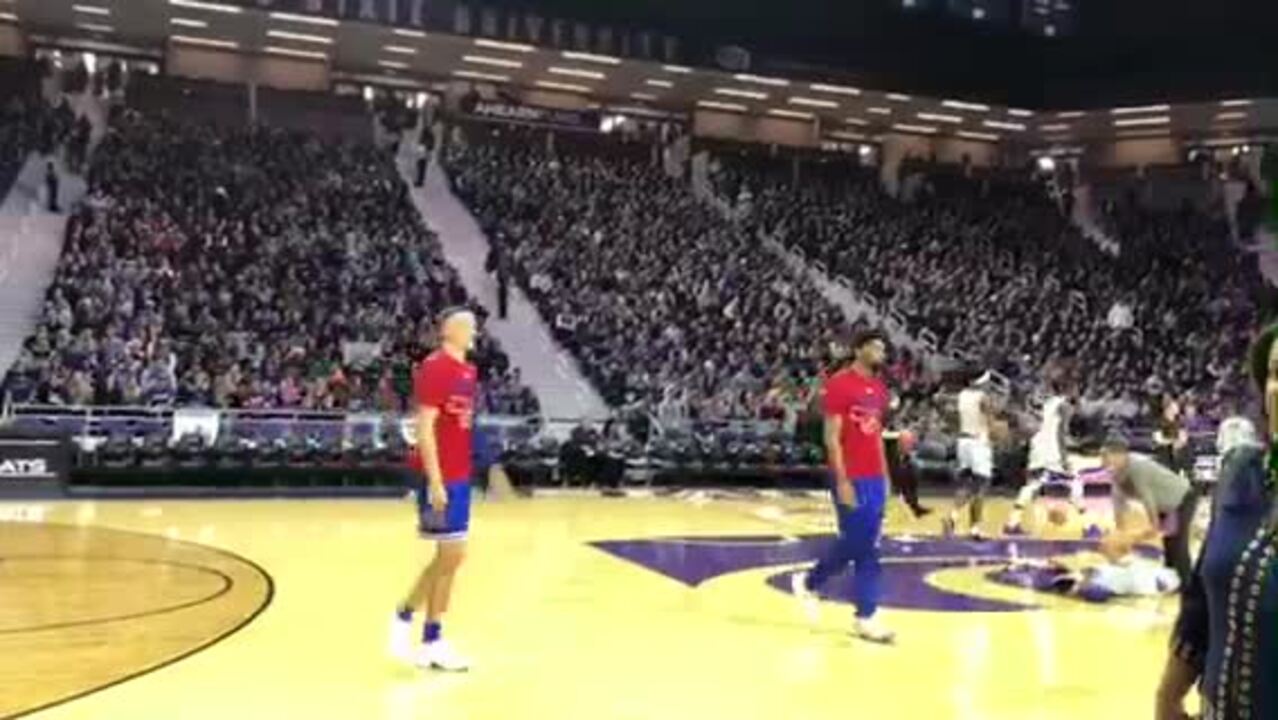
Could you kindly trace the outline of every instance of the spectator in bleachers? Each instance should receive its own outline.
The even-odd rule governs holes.
[[[652,405],[662,417],[685,413],[692,418],[756,418],[776,410],[777,389],[813,378],[828,361],[829,346],[844,321],[840,312],[825,300],[810,283],[759,246],[756,236],[724,221],[693,196],[685,184],[667,176],[643,153],[611,154],[607,148],[586,148],[582,139],[552,155],[541,141],[507,130],[486,136],[475,130],[469,143],[450,144],[445,157],[456,191],[469,206],[501,254],[511,259],[512,273],[551,326],[557,340],[574,355],[608,402],[617,406],[634,397]]]
[[[454,270],[445,264],[437,242],[408,200],[390,157],[365,143],[321,142],[311,135],[260,128],[239,131],[146,117],[128,110],[118,115],[95,154],[89,176],[89,196],[70,218],[64,252],[46,302],[42,325],[27,344],[5,383],[16,400],[63,403],[105,402],[399,411],[407,392],[409,363],[424,351],[438,310],[469,301]],[[492,339],[480,341],[475,358],[484,376],[479,406],[490,413],[536,413],[537,403]]]
[[[1133,210],[1115,217],[1121,250],[1117,258],[1103,252],[1071,226],[1058,205],[1038,182],[1009,175],[978,175],[973,167],[957,172],[916,161],[911,172],[921,183],[912,203],[886,194],[871,175],[846,174],[835,182],[809,177],[796,189],[773,173],[744,174],[754,191],[755,221],[760,229],[847,279],[855,289],[905,317],[914,331],[932,330],[943,352],[982,358],[995,351],[1031,376],[1066,359],[1078,362],[1085,396],[1129,408],[1149,378],[1159,378],[1173,393],[1193,392],[1204,411],[1242,384],[1237,361],[1244,349],[1262,284],[1254,259],[1240,254],[1229,241],[1226,222],[1189,210],[1170,215]]]

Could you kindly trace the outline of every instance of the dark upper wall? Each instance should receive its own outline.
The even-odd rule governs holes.
[[[678,36],[690,61],[712,62],[716,46],[735,43],[752,51],[757,71],[802,71],[819,67],[842,68],[866,84],[909,92],[962,96],[1031,107],[1082,107],[1157,100],[1202,100],[1227,95],[1278,95],[1278,3],[1273,0],[1078,0],[1078,23],[1070,37],[1047,38],[1005,27],[959,20],[938,12],[903,12],[897,0],[496,0],[487,4],[616,26],[649,27]],[[1002,0],[1010,4],[1009,15],[1017,18],[1022,0]]]

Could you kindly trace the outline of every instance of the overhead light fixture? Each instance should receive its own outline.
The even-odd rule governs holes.
[[[538,87],[546,89],[563,91],[568,92],[587,93],[591,92],[591,88],[581,85],[542,80],[537,80],[534,84]]]
[[[744,90],[733,88],[714,88],[713,92],[720,95],[758,100],[765,100],[769,97],[767,93],[758,91]]]
[[[662,66],[662,69],[667,72],[681,74],[687,74],[692,72],[692,68],[684,66],[667,64]]]
[[[406,46],[392,45],[382,46],[384,51],[392,53],[408,55],[416,55],[418,51],[414,48]]]
[[[606,75],[602,72],[555,66],[550,66],[547,71],[552,74],[595,80],[600,80],[605,79]]]
[[[199,0],[169,0],[169,4],[173,6],[186,8],[231,14],[240,14],[244,12],[243,8],[239,6],[220,3],[206,2]]]
[[[271,29],[267,31],[266,35],[273,38],[326,45],[330,45],[334,42],[331,37]]]
[[[1065,133],[1067,134],[1061,134],[1044,136],[1045,141],[1054,143],[1061,142],[1071,141],[1073,138],[1072,134]]]
[[[1114,115],[1137,114],[1156,112],[1166,112],[1171,110],[1170,106],[1166,104],[1161,104],[1157,105],[1124,107],[1118,107],[1111,109],[1110,113]]]
[[[238,48],[238,43],[234,41],[219,39],[180,35],[169,36],[171,41],[188,44],[227,49],[233,49]]]
[[[268,14],[271,19],[330,27],[335,27],[339,25],[339,20],[323,17],[283,12],[272,12]]]
[[[510,77],[506,75],[502,75],[461,69],[451,71],[452,76],[465,79],[494,82],[497,83],[506,83],[510,81]]]
[[[1017,131],[1025,131],[1027,126],[1021,123],[1017,123],[993,120],[985,119],[982,124],[986,127],[997,129]]]
[[[1249,99],[1233,99],[1229,100],[1224,100],[1220,102],[1220,107],[1245,107],[1253,105],[1253,101]]]
[[[777,108],[771,108],[767,110],[767,114],[775,116],[796,119],[812,120],[814,117],[813,113]]]
[[[170,21],[171,24],[178,26],[194,28],[208,28],[208,21],[177,17],[173,17]]]
[[[86,30],[91,32],[108,33],[114,32],[114,28],[109,25],[94,23],[75,23],[75,26],[81,29]]]
[[[990,142],[995,142],[999,140],[1000,136],[996,134],[970,131],[958,131],[956,134],[960,137],[968,139],[978,140]]]
[[[790,81],[785,79],[779,78],[767,77],[750,74],[736,74],[732,77],[738,81],[778,87],[786,87],[790,85]]]
[[[0,12],[0,21],[11,21],[15,22],[19,19],[17,15],[11,12]]]
[[[1248,118],[1249,116],[1247,112],[1236,112],[1226,112],[1218,113],[1214,118],[1215,121],[1219,121],[1240,120]]]
[[[1171,120],[1170,116],[1158,116],[1138,118],[1117,119],[1113,121],[1114,127],[1129,127],[1159,125],[1164,125],[1169,124]]]
[[[1040,125],[1038,129],[1042,132],[1052,132],[1067,131],[1070,129],[1070,125],[1066,123],[1057,123],[1053,124],[1048,124]]]
[[[653,87],[670,88],[674,87],[674,83],[670,81],[657,79],[645,79],[645,84]]]
[[[520,43],[515,43],[488,39],[486,38],[476,38],[473,42],[474,46],[506,51],[526,53],[532,52],[535,50],[534,46]]]
[[[646,101],[654,101],[658,99],[658,96],[654,94],[638,92],[630,92],[630,97],[637,100]]]
[[[953,124],[959,124],[963,122],[963,118],[959,116],[931,113],[917,113],[916,117],[922,120],[936,122],[941,122]]]
[[[399,28],[392,29],[393,34],[405,37],[409,37],[419,39],[423,39],[428,36],[425,32],[418,30]]]
[[[567,59],[611,65],[618,65],[622,62],[619,58],[611,56],[599,54],[570,51],[561,52],[562,57]]]
[[[1083,111],[1063,111],[1057,113],[1057,117],[1063,119],[1071,119],[1084,117],[1086,113]]]
[[[884,115],[890,115],[892,112],[891,108],[885,107],[868,107],[866,111],[873,114]]]
[[[463,55],[462,61],[468,63],[515,69],[521,68],[525,65],[522,61],[485,56],[473,55]]]
[[[984,104],[967,102],[947,99],[942,101],[942,106],[954,109],[979,112],[989,112],[990,106]]]
[[[870,122],[862,118],[854,117],[845,117],[845,122],[852,125],[863,126],[867,126],[871,124]]]
[[[382,67],[395,70],[404,70],[409,68],[409,64],[404,62],[380,59],[376,63]]]
[[[820,83],[809,84],[809,88],[813,91],[853,96],[858,96],[862,93],[860,89],[853,87]]]
[[[735,103],[729,103],[710,100],[697,100],[696,105],[703,108],[743,113],[748,112],[748,108],[743,105]]]
[[[865,134],[845,131],[833,131],[825,134],[828,137],[839,139],[856,140],[860,141],[869,139]]]
[[[262,48],[266,53],[309,59],[327,60],[328,57],[326,53],[318,51],[310,51],[278,46],[269,45]]]
[[[105,7],[75,4],[77,5],[72,5],[72,10],[79,13],[103,16],[107,16],[111,15],[111,10]]]
[[[925,134],[934,134],[938,132],[938,128],[932,126],[928,126],[908,124],[898,124],[892,124],[892,128],[903,132]]]
[[[895,93],[890,93],[886,95],[887,100],[898,102],[908,102],[911,100],[911,96],[905,94]]]
[[[1023,109],[1009,108],[1007,111],[1008,114],[1015,117],[1032,117],[1036,114],[1032,111]]]
[[[1170,137],[1170,133],[1166,130],[1128,130],[1126,131],[1120,131],[1115,133],[1115,137],[1120,138],[1157,138]]]
[[[839,103],[835,101],[818,99],[801,96],[794,96],[789,98],[788,103],[792,105],[831,109],[839,107]]]

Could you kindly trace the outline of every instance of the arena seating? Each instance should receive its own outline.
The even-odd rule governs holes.
[[[759,418],[770,404],[800,401],[796,388],[816,376],[845,320],[807,281],[782,265],[749,233],[729,223],[692,196],[686,183],[666,176],[646,152],[567,141],[548,154],[543,134],[520,135],[503,129],[494,133],[475,125],[467,143],[449,146],[445,159],[456,192],[470,208],[499,252],[513,260],[514,273],[566,349],[570,350],[610,404],[648,403],[661,415],[700,418]]]
[[[0,200],[6,195],[29,154],[36,151],[48,154],[71,133],[74,122],[74,115],[64,101],[55,108],[45,103],[40,94],[39,77],[39,66],[30,61],[0,60]]]
[[[1122,252],[1118,259],[1105,254],[1070,225],[1041,184],[1028,177],[984,176],[958,166],[942,167],[919,163],[909,172],[922,182],[913,203],[889,197],[875,180],[833,185],[819,177],[806,177],[797,189],[774,173],[755,173],[750,182],[754,217],[761,229],[848,279],[856,289],[906,317],[915,331],[930,330],[940,339],[940,349],[1013,371],[1072,370],[1087,397],[1135,405],[1152,390],[1194,394],[1199,404],[1218,409],[1239,392],[1240,360],[1264,286],[1253,260],[1231,244],[1225,223],[1188,208],[1171,214],[1128,207],[1115,217]],[[1116,304],[1129,306],[1134,315],[1130,328],[1114,329],[1108,317]],[[749,174],[749,166],[732,166],[736,176]]]
[[[89,175],[89,195],[69,221],[63,256],[47,298],[43,320],[5,382],[10,401],[73,405],[164,405],[260,408],[281,407],[341,410],[399,410],[410,390],[409,362],[423,352],[439,309],[469,302],[454,270],[444,263],[436,241],[411,205],[388,155],[366,143],[321,141],[314,135],[261,127],[241,130],[124,110],[114,114],[110,132],[95,153]],[[482,411],[521,414],[537,411],[537,402],[493,340],[482,339],[475,356],[484,377]]]

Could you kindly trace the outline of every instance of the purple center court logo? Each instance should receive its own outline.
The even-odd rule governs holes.
[[[1012,557],[1029,558],[1058,557],[1095,549],[1095,542],[1023,539],[1003,539],[984,541],[928,537],[909,542],[894,538],[884,538],[881,543],[883,606],[901,609],[952,612],[1012,612],[1038,609],[1034,604],[987,598],[949,590],[932,584],[927,578],[937,571],[966,567],[992,568],[1010,563]],[[791,538],[779,536],[730,536],[661,538],[594,542],[596,548],[692,587],[719,576],[754,569],[814,562],[834,540],[834,535],[808,535]],[[853,596],[852,574],[848,572],[832,580],[822,593],[826,599],[851,604]],[[788,568],[767,577],[767,584],[778,591],[789,592],[788,576],[792,570]]]

